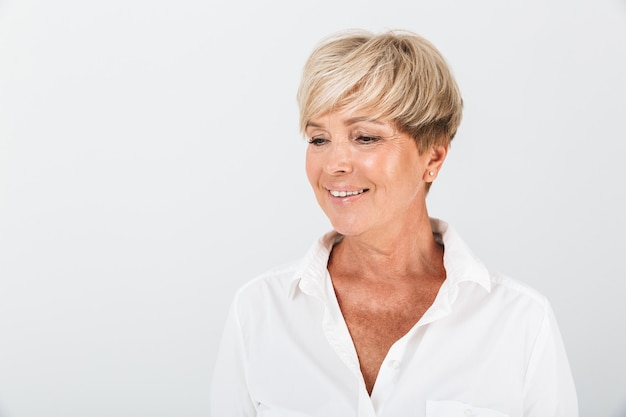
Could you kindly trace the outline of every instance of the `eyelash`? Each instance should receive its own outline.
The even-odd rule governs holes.
[[[381,139],[380,137],[372,136],[367,136],[361,135],[356,138],[357,141],[359,141],[364,144],[369,144],[377,142]]]
[[[327,141],[327,140],[323,138],[319,138],[313,137],[314,138],[310,138],[308,142],[310,145],[319,146],[320,146],[326,143]]]
[[[369,144],[377,142],[382,138],[381,137],[360,135],[355,138],[354,140],[359,142],[363,144]],[[308,144],[316,146],[321,146],[328,142],[328,140],[323,138],[313,137],[308,140]]]

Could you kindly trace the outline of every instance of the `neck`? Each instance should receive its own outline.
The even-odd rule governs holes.
[[[343,240],[334,247],[329,262],[329,269],[339,271],[343,274],[357,277],[361,280],[376,282],[382,281],[389,283],[391,279],[396,282],[405,281],[413,281],[417,278],[439,277],[444,274],[443,265],[443,248],[435,241],[427,212],[423,210],[421,215],[411,217],[409,221],[395,228],[387,228],[384,233],[371,233],[355,236],[345,236]]]

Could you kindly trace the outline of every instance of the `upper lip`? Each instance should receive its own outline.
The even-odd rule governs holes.
[[[347,191],[345,192],[354,191],[367,190],[367,188],[363,187],[350,186],[330,185],[326,186],[325,185],[326,190],[331,191]]]

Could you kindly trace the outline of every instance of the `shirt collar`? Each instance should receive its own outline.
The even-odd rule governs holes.
[[[290,297],[294,296],[298,289],[307,294],[314,295],[321,295],[324,291],[327,282],[326,278],[328,274],[327,266],[331,251],[334,245],[343,239],[344,236],[333,230],[325,234],[315,242],[297,268],[291,283],[289,293]]]
[[[478,284],[484,288],[489,293],[491,289],[491,279],[489,271],[479,258],[475,256],[466,244],[452,227],[447,223],[439,219],[431,218],[430,221],[432,230],[436,240],[440,243],[444,245],[444,265],[446,272],[446,280],[443,285],[448,288],[450,304],[456,299],[459,284],[463,282],[473,282]]]
[[[431,218],[430,221],[434,236],[438,243],[443,244],[444,248],[444,266],[446,270],[446,280],[444,284],[449,295],[449,302],[453,303],[456,298],[459,284],[463,282],[475,282],[489,292],[491,288],[490,273],[484,265],[471,251],[452,227],[447,223],[439,219]],[[327,278],[328,274],[327,267],[328,260],[333,246],[343,238],[337,231],[330,231],[317,240],[297,268],[289,288],[289,296],[293,297],[299,290],[306,294],[321,296],[328,291],[327,285],[331,285]]]

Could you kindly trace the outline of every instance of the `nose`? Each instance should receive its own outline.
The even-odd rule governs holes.
[[[353,168],[352,150],[348,141],[333,141],[328,148],[325,160],[324,169],[328,174],[339,175],[352,172]]]

